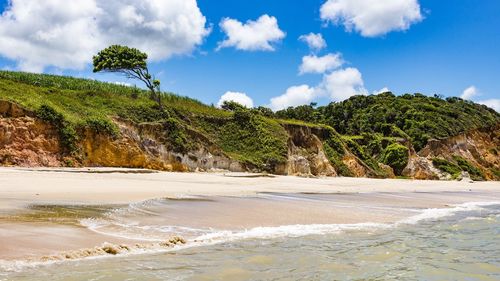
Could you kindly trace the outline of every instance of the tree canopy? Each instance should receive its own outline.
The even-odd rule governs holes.
[[[93,72],[105,72],[120,73],[131,79],[137,79],[145,83],[146,87],[151,91],[151,98],[156,99],[161,109],[160,81],[153,78],[153,77],[149,72],[147,64],[148,55],[135,48],[131,48],[126,46],[117,45],[113,45],[101,51],[93,57],[93,65],[94,67]]]

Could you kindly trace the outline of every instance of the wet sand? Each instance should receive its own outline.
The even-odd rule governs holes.
[[[98,246],[105,242],[131,245],[149,240],[141,236],[131,237],[115,235],[127,230],[115,225],[104,227],[97,232],[79,224],[80,218],[99,218],[109,210],[123,208],[134,202],[142,202],[149,199],[170,198],[159,204],[145,208],[135,207],[124,217],[148,225],[172,225],[199,229],[208,228],[238,230],[256,227],[309,224],[391,223],[415,214],[415,209],[436,208],[446,208],[452,203],[500,201],[500,182],[482,182],[478,183],[340,178],[260,177],[248,174],[200,173],[149,173],[142,171],[119,169],[47,169],[41,170],[10,168],[0,168],[0,241],[10,241],[0,246],[0,259],[8,260],[54,254],[60,252]],[[147,233],[153,240],[160,241],[176,234],[174,229],[171,233]],[[184,233],[188,239],[197,236]]]

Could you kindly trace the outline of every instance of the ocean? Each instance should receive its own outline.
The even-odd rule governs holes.
[[[68,220],[75,220],[77,226],[100,234],[137,241],[116,255],[91,254],[69,259],[42,261],[5,260],[0,262],[0,280],[500,280],[500,202],[477,203],[472,202],[449,205],[445,208],[419,208],[406,204],[387,204],[378,197],[379,204],[364,205],[371,197],[367,195],[290,194],[264,194],[257,198],[207,198],[159,199],[123,206],[58,206],[59,219],[63,212]],[[325,211],[334,201],[338,206],[350,202],[357,197],[355,204],[343,207],[353,212],[352,223],[326,223],[335,215]],[[375,210],[391,220],[385,221],[375,216],[373,221],[356,222],[354,212],[363,208],[369,212]],[[287,209],[295,219],[302,209],[292,209],[290,205],[304,205],[317,217],[324,211],[324,217],[296,219],[294,224],[288,224],[292,219],[286,217]],[[158,243],[173,235],[182,235],[188,243],[162,248]],[[234,222],[231,217],[243,220],[254,212],[257,218],[248,218],[249,224]],[[54,213],[54,207],[36,208],[37,212]],[[239,212],[230,213],[235,204],[241,207]],[[388,200],[395,194],[384,194],[384,198]],[[266,214],[274,219],[264,220]],[[282,204],[282,208],[268,207]],[[75,212],[85,214],[76,217]],[[316,211],[312,206],[319,206]],[[303,224],[309,221],[316,223]]]

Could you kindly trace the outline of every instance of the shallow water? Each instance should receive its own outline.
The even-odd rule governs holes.
[[[0,272],[0,280],[368,280],[500,280],[500,204],[465,203],[443,209],[423,209],[407,204],[385,204],[383,199],[369,205],[391,217],[396,213],[404,213],[406,217],[393,222],[371,222],[324,224],[297,224],[281,225],[287,218],[264,221],[257,227],[246,228],[241,225],[228,229],[227,220],[220,219],[225,214],[230,217],[224,204],[234,200],[221,198],[214,200],[203,199],[190,201],[154,200],[96,215],[94,219],[84,218],[81,223],[104,233],[160,240],[174,232],[184,232],[185,236],[191,237],[189,243],[181,247],[109,257],[97,257],[88,259],[39,264],[17,262],[3,265],[4,272]],[[363,201],[369,198],[362,195],[307,195],[293,196],[272,194],[273,207],[280,198],[288,203],[292,200],[299,200],[302,205],[309,201],[315,206],[335,201],[337,205],[347,204],[346,208],[353,210],[365,208]],[[203,221],[206,225],[219,221],[218,228],[196,228],[202,224],[201,218],[194,213],[186,215],[183,208],[194,204],[201,213],[214,209],[212,205],[221,206],[213,221]],[[237,202],[242,209],[270,199],[265,198],[247,198]],[[181,219],[181,214],[193,219],[174,228],[173,222]],[[348,196],[356,196],[358,202],[352,206],[352,199]],[[244,210],[237,215],[246,215]],[[380,195],[386,199],[392,196]],[[420,194],[421,199],[428,195]]]

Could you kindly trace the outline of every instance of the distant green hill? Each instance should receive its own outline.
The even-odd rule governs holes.
[[[482,105],[454,97],[444,99],[439,97],[430,97],[419,94],[405,94],[400,97],[388,92],[379,95],[361,96],[354,96],[342,102],[334,103],[316,108],[309,106],[302,106],[288,109],[277,112],[277,117],[297,119],[315,123],[320,123],[328,125],[336,129],[340,134],[351,135],[373,134],[377,133],[385,137],[398,137],[410,139],[416,150],[423,148],[431,138],[441,139],[456,135],[473,129],[490,127],[500,122],[500,114],[494,110]]]

